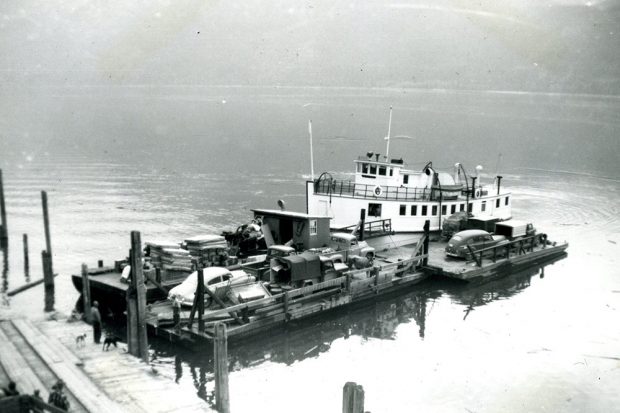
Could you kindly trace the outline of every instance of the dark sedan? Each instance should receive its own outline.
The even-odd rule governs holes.
[[[472,229],[458,232],[450,238],[445,249],[447,255],[449,256],[461,258],[469,258],[471,255],[469,246],[475,251],[490,247],[496,246],[507,242],[506,237],[502,235],[493,235],[483,230]]]

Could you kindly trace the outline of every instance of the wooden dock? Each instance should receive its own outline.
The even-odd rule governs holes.
[[[159,375],[156,368],[146,364],[126,353],[123,344],[108,351],[102,351],[102,345],[92,343],[92,327],[80,321],[54,320],[33,322],[23,318],[9,319],[4,313],[0,319],[0,386],[4,387],[11,380],[17,383],[17,387],[21,394],[31,394],[38,389],[45,402],[52,387],[59,379],[65,382],[65,392],[71,404],[71,412],[128,412],[143,413],[184,411],[191,412],[203,412],[211,410],[206,402],[198,397],[194,391],[176,385],[168,378]],[[76,337],[86,333],[84,345],[76,346]],[[169,397],[172,390],[175,397]]]

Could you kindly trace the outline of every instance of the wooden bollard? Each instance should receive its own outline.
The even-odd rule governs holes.
[[[364,413],[364,390],[362,386],[357,384],[353,382],[347,382],[343,388],[343,396],[342,413]]]
[[[51,261],[51,255],[46,251],[42,251],[42,262],[44,283],[45,299],[45,303],[44,312],[50,312],[54,311],[54,278],[52,270]]]
[[[92,322],[91,313],[91,301],[90,286],[88,270],[87,265],[83,263],[81,268],[82,282],[82,293],[84,312],[84,318],[86,322],[90,324]]]
[[[50,261],[50,266],[52,273],[53,271],[52,251],[51,244],[51,240],[49,224],[48,204],[47,199],[47,195],[46,191],[41,191],[42,205],[44,222],[44,226],[46,243],[46,250],[49,255]]]
[[[23,234],[23,244],[24,266],[24,275],[27,283],[30,279],[29,265],[29,261],[28,240],[28,236],[27,234]]]
[[[230,413],[229,400],[228,371],[227,342],[227,329],[225,323],[217,323],[214,328],[215,337],[214,338],[214,356],[215,390],[216,408],[221,413]]]
[[[140,358],[145,362],[149,362],[148,348],[148,344],[146,328],[146,290],[142,265],[142,257],[140,232],[136,231],[131,231],[131,244],[130,263],[131,267],[130,284],[126,294],[127,308],[127,333],[128,351],[133,355]]]
[[[3,182],[2,169],[0,169],[0,230],[0,247],[5,247],[8,243],[8,227],[7,222],[6,207],[4,193]]]

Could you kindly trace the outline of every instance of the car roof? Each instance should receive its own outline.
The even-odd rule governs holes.
[[[220,267],[211,266],[213,267],[207,267],[203,269],[204,271],[204,276],[205,282],[218,276],[221,276],[232,273],[226,268]]]
[[[471,230],[467,230],[461,231],[455,234],[465,238],[468,237],[480,235],[490,235],[487,231],[476,229],[469,229]]]

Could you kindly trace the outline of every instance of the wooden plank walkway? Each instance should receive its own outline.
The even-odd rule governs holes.
[[[46,400],[53,384],[59,379],[64,381],[72,412],[112,412],[161,413],[178,411],[197,412],[211,411],[207,403],[197,396],[195,389],[178,386],[170,378],[158,375],[157,370],[126,353],[123,345],[104,352],[101,344],[92,343],[92,328],[83,322],[51,321],[40,321],[36,323],[23,319],[0,320],[0,371],[4,376],[1,381],[14,380],[22,394],[32,394],[36,388],[41,391],[42,397]],[[76,337],[86,332],[87,337],[84,345],[76,346]]]

